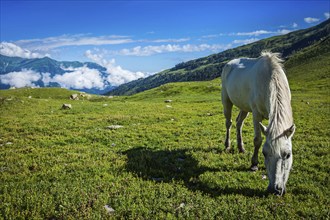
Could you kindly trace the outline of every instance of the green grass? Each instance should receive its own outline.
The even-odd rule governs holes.
[[[253,149],[253,129],[251,116],[247,118],[243,131],[246,154],[239,154],[234,146],[235,153],[224,153],[225,122],[220,101],[220,79],[207,82],[172,83],[129,97],[115,97],[111,99],[103,97],[93,97],[88,100],[69,100],[69,95],[77,92],[60,89],[21,89],[0,91],[0,219],[184,219],[328,219],[330,215],[329,166],[330,162],[329,151],[329,66],[323,64],[329,62],[330,57],[328,53],[318,59],[308,60],[301,65],[296,65],[287,69],[292,95],[292,103],[297,130],[293,140],[293,150],[294,164],[287,186],[288,193],[282,198],[264,193],[269,181],[261,178],[266,172],[263,163],[263,157],[260,152],[260,170],[256,172],[248,172]],[[73,108],[69,110],[60,110],[62,103],[72,104]],[[124,127],[115,130],[107,129],[108,125],[121,125]],[[115,211],[108,214],[104,205],[112,207]],[[170,103],[164,103],[169,99],[174,100]],[[236,141],[232,138],[232,144],[236,145]],[[235,108],[234,115],[239,112]]]

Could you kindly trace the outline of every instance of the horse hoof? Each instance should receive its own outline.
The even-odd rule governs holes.
[[[225,152],[228,153],[232,152],[231,151],[231,149],[232,148],[229,147],[225,148]]]
[[[255,166],[251,166],[250,170],[254,172],[258,170],[258,166],[254,165]]]

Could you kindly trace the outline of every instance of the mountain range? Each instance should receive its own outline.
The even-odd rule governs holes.
[[[75,61],[71,62],[65,61],[57,61],[48,57],[31,59],[27,59],[18,57],[11,57],[0,55],[0,89],[6,89],[10,88],[10,81],[18,78],[28,71],[29,80],[34,83],[25,86],[48,87],[65,87],[70,89],[74,89],[90,93],[112,95],[130,95],[154,88],[170,82],[199,81],[211,80],[221,76],[223,66],[231,59],[241,57],[258,57],[263,50],[268,50],[281,53],[283,58],[287,59],[303,49],[320,42],[329,42],[330,30],[330,18],[328,20],[313,27],[307,29],[295,31],[284,35],[276,36],[265,39],[205,57],[178,64],[172,68],[163,71],[154,75],[129,82],[116,87],[112,86],[107,79],[109,75],[106,68],[95,63],[89,62],[81,62]],[[90,78],[92,83],[86,84],[86,80],[82,77],[82,73]],[[70,80],[75,81],[73,86],[73,84]]]
[[[64,87],[60,84],[61,80],[51,80],[60,77],[58,76],[63,76],[68,73],[74,73],[78,71],[97,71],[98,74],[100,74],[100,80],[104,79],[102,87],[97,88],[93,86],[89,87],[78,88],[78,90],[90,93],[99,94],[103,94],[114,88],[109,83],[109,82],[105,80],[108,75],[106,68],[92,62],[84,62],[72,61],[74,62],[66,61],[57,61],[48,57],[40,58],[29,59],[17,57],[11,57],[0,55],[0,75],[4,76],[6,74],[15,72],[17,73],[15,76],[22,72],[30,71],[30,73],[41,74],[38,80],[34,81],[33,85],[37,87]],[[11,87],[8,83],[4,83],[5,79],[1,77],[0,85],[0,89],[7,89]],[[68,79],[63,77],[62,81]]]
[[[223,66],[231,59],[241,57],[259,57],[262,50],[267,50],[281,53],[283,58],[287,59],[301,50],[321,41],[323,41],[330,36],[330,19],[313,27],[307,29],[295,31],[284,35],[276,36],[261,40],[256,42],[231,49],[205,57],[177,64],[176,66],[172,68],[146,78],[140,79],[121,85],[110,91],[107,95],[130,95],[154,88],[170,82],[199,81],[211,80],[221,76]]]

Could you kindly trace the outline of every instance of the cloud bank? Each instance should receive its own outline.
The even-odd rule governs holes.
[[[99,89],[104,89],[106,85],[103,78],[101,73],[97,70],[95,69],[91,69],[86,66],[82,66],[84,67],[74,68],[69,68],[73,70],[72,72],[67,72],[62,75],[55,75],[51,80],[50,78],[50,82],[55,82],[59,84],[63,87],[65,88],[86,89],[90,89],[94,88]]]
[[[21,71],[15,72],[11,72],[7,74],[3,75],[0,75],[0,80],[2,84],[6,84],[12,86],[10,87],[15,87],[19,88],[24,87],[36,87],[35,81],[36,82],[41,79],[41,74],[36,72],[32,70],[28,70],[24,69]]]
[[[38,53],[32,52],[26,49],[24,49],[12,43],[5,42],[1,42],[0,45],[0,54],[11,57],[18,57],[30,59],[36,58],[40,58],[45,57],[45,56]]]
[[[114,59],[113,59],[109,61],[105,59],[104,59],[102,55],[93,53],[90,49],[85,52],[85,56],[100,65],[106,68],[107,69],[107,73],[109,74],[106,79],[111,85],[116,86],[120,85],[124,83],[148,76],[148,74],[138,71],[139,72],[134,72],[127,70],[123,69],[121,66],[117,65],[116,64]]]
[[[1,83],[6,84],[12,87],[20,88],[25,87],[37,87],[37,82],[40,81],[47,87],[50,83],[58,83],[61,87],[69,89],[90,89],[95,88],[101,90],[105,88],[108,84],[105,79],[99,71],[95,69],[91,69],[85,66],[81,67],[75,68],[69,68],[72,70],[61,75],[56,75],[52,77],[50,73],[39,73],[35,71],[31,70],[24,69],[20,71],[16,72],[11,72],[0,76]]]

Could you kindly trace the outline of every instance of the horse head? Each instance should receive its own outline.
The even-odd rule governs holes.
[[[265,165],[267,172],[268,180],[269,178],[268,192],[278,195],[283,195],[286,189],[286,185],[292,165],[293,160],[292,151],[292,144],[291,140],[293,135],[295,131],[295,125],[293,125],[289,128],[284,131],[280,136],[274,137],[260,122],[260,127],[263,134],[266,136],[266,140],[263,146],[262,152],[264,156],[265,160]]]

